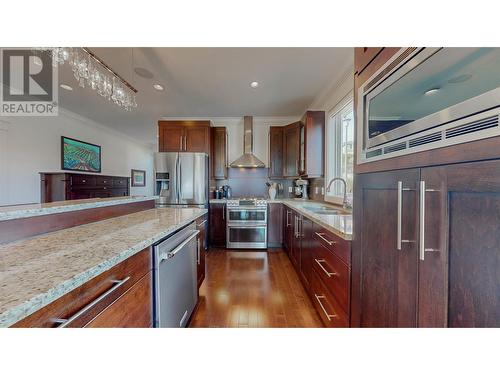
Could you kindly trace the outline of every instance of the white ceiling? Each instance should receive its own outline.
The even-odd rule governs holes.
[[[67,63],[60,68],[59,81],[70,85],[75,89],[71,92],[59,89],[59,100],[62,107],[120,131],[142,142],[156,143],[156,121],[161,117],[230,117],[247,115],[262,116],[300,116],[318,94],[333,82],[339,81],[353,63],[353,48],[347,48],[90,48],[108,65],[138,89],[137,99],[138,107],[130,113],[125,111],[86,88],[79,88]],[[148,79],[139,76],[133,71],[134,67],[146,68],[154,74],[154,78]],[[160,93],[152,88],[153,83],[161,83],[166,90]],[[249,87],[250,81],[258,81],[260,85],[256,90]]]

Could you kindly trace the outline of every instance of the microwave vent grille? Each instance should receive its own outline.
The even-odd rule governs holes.
[[[498,115],[490,117],[462,125],[451,128],[446,130],[446,139],[451,138],[480,131],[500,126],[499,125],[498,120]]]
[[[382,150],[380,147],[379,149],[376,149],[366,152],[365,158],[370,158],[382,155]]]
[[[407,148],[406,142],[402,142],[400,143],[385,147],[384,150],[384,154],[386,154],[403,150]]]
[[[442,139],[442,132],[436,132],[431,134],[430,134],[413,139],[412,138],[409,142],[409,147],[411,148],[416,147],[435,142],[443,140]]]

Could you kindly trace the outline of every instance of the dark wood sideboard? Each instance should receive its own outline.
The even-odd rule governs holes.
[[[104,198],[124,196],[130,195],[130,178],[117,176],[95,175],[75,173],[40,173],[41,193],[41,202],[45,203],[57,201],[68,200],[98,198]]]

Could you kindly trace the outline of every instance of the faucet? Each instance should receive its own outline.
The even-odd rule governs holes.
[[[351,207],[348,201],[347,196],[347,185],[346,180],[340,177],[336,177],[332,179],[331,179],[327,187],[326,191],[329,192],[331,191],[331,186],[334,181],[338,181],[337,180],[342,182],[344,187],[343,202],[343,208],[346,209],[350,209]]]

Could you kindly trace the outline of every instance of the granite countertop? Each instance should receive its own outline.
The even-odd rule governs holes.
[[[48,203],[32,204],[9,206],[0,206],[0,221],[10,220],[59,213],[73,211],[117,205],[122,204],[153,200],[157,198],[153,196],[127,196],[125,197],[103,198],[75,200],[61,201]]]
[[[304,206],[313,207],[317,207],[326,206],[343,211],[343,209],[329,203],[310,200],[294,199],[282,199],[278,198],[273,200],[268,199],[267,204],[281,203],[299,212],[314,222],[344,239],[348,241],[352,241],[352,214],[349,212],[342,213],[338,215],[328,215],[313,213]],[[210,203],[225,203],[227,199],[210,199]]]
[[[158,241],[206,213],[207,209],[191,208],[157,208],[66,229],[6,244],[0,246],[0,327],[7,327],[22,319],[126,259]]]

